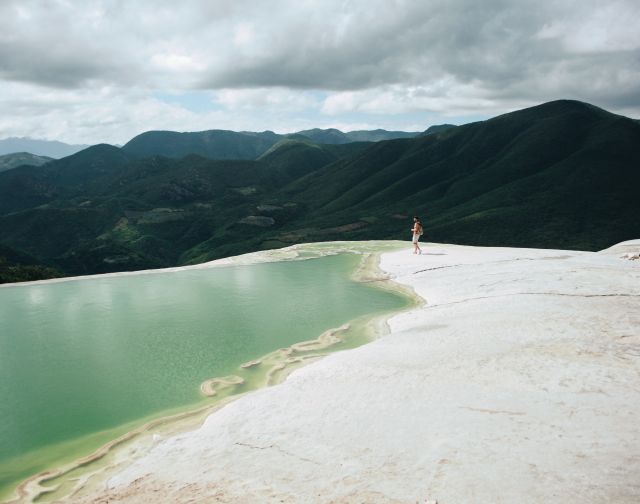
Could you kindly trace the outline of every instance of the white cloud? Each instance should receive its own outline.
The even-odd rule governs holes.
[[[535,36],[540,40],[558,40],[568,53],[586,54],[595,53],[613,53],[623,51],[637,51],[640,47],[640,32],[637,21],[640,17],[640,2],[629,2],[615,1],[595,5],[587,11],[579,11],[564,18],[553,20],[546,24],[542,28]]]
[[[322,112],[332,116],[356,112],[384,115],[400,115],[418,112],[435,113],[443,117],[451,117],[471,115],[481,113],[498,113],[503,109],[504,105],[491,98],[488,92],[475,83],[462,84],[451,78],[446,78],[427,86],[408,86],[394,85],[358,91],[350,91],[334,93],[327,97],[322,107]]]
[[[255,41],[255,31],[253,25],[250,23],[241,23],[236,26],[234,30],[233,41],[236,46],[241,47],[247,47],[252,45]]]
[[[78,142],[122,142],[140,131],[161,128],[187,130],[215,128],[292,130],[331,124],[368,124],[391,128],[398,124],[415,124],[417,114],[445,117],[492,115],[558,98],[578,98],[618,112],[640,117],[640,29],[640,3],[636,0],[617,0],[604,3],[594,0],[544,2],[493,0],[354,0],[295,1],[291,0],[206,0],[137,2],[101,0],[43,2],[36,0],[3,0],[0,4],[0,136],[29,135]],[[216,110],[188,108],[153,97],[201,92],[213,94]]]
[[[308,108],[317,106],[319,101],[306,92],[288,90],[285,88],[258,88],[256,89],[225,89],[215,92],[215,96],[214,100],[219,104],[232,111],[243,110],[265,110],[273,113],[303,111]]]
[[[171,72],[177,72],[200,71],[206,68],[205,64],[197,61],[194,57],[173,52],[163,53],[154,54],[151,58],[152,64],[163,70],[167,70]]]
[[[79,90],[45,89],[38,85],[21,83],[0,83],[0,109],[4,110],[0,118],[0,138],[15,136],[60,140],[70,143],[100,143],[123,144],[136,135],[149,130],[197,131],[212,129],[248,130],[259,131],[270,129],[282,133],[319,126],[317,121],[310,118],[306,119],[297,112],[317,103],[316,99],[305,94],[283,90],[226,90],[213,97],[222,108],[216,109],[190,110],[178,104],[151,97],[146,88],[106,86],[100,88]]]

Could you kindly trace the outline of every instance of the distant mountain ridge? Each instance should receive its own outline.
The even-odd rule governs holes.
[[[345,133],[337,129],[332,128],[328,129],[317,129],[303,130],[295,134],[304,136],[318,143],[333,144],[341,144],[353,142],[375,142],[400,138],[412,138],[419,135],[421,132],[388,131],[383,129],[371,130],[363,130],[353,131]]]
[[[640,123],[579,101],[559,100],[474,123],[441,129],[425,135],[374,142],[318,143],[301,134],[282,136],[269,132],[252,137],[274,143],[254,160],[214,160],[192,153],[178,158],[154,154],[145,157],[104,143],[39,167],[23,166],[0,173],[0,246],[67,274],[85,274],[190,264],[241,253],[312,241],[378,239],[408,239],[411,215],[422,215],[427,241],[484,245],[596,250],[640,236],[640,199],[636,193],[640,184]],[[236,148],[238,137],[233,135],[227,153]]]
[[[382,129],[354,131],[345,133],[336,129],[315,129],[287,134],[277,134],[271,131],[258,132],[222,130],[215,129],[197,132],[149,131],[137,135],[120,148],[137,159],[157,155],[178,158],[193,154],[213,159],[231,159],[250,160],[257,159],[282,139],[309,139],[317,143],[332,144],[342,144],[356,142],[374,142],[398,138],[411,138],[424,133],[417,132],[387,131]],[[57,159],[71,155],[90,147],[86,145],[71,145],[55,141],[38,140],[27,138],[9,138],[0,141],[0,155],[20,152]]]
[[[210,130],[198,132],[150,131],[136,136],[122,147],[127,153],[139,158],[157,155],[178,158],[191,154],[195,154],[212,159],[227,159],[254,160],[260,157],[278,142],[285,139],[307,139],[317,143],[333,145],[357,142],[374,142],[398,138],[411,138],[419,135],[419,132],[406,132],[381,130],[344,132],[336,129],[312,129],[289,134],[277,134],[271,131],[256,132],[221,130]]]
[[[433,125],[428,128],[428,129],[421,133],[420,132],[420,136],[430,135],[431,134],[440,133],[456,127],[458,126],[451,124],[442,124],[440,125]]]
[[[0,172],[24,165],[39,166],[53,160],[53,158],[45,156],[40,156],[25,152],[19,152],[15,153],[0,155]]]
[[[24,152],[40,156],[44,156],[54,158],[61,158],[75,153],[90,146],[87,145],[73,145],[57,141],[41,140],[36,139],[11,137],[11,138],[0,139],[0,155]]]
[[[199,132],[148,131],[136,136],[123,146],[122,150],[131,155],[140,158],[158,155],[174,158],[179,158],[193,154],[213,159],[236,159],[245,160],[256,159],[278,141],[281,136],[269,131],[261,133],[239,132],[224,130],[210,130]]]

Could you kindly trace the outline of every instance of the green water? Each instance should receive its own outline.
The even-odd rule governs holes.
[[[56,446],[72,446],[72,441],[94,435],[96,444],[104,442],[99,433],[157,413],[202,402],[199,386],[205,379],[236,373],[240,364],[291,344],[313,338],[356,317],[400,309],[408,304],[406,298],[348,278],[360,260],[357,256],[345,254],[317,259],[111,277],[0,288],[0,494],[25,477],[45,468],[56,459]]]

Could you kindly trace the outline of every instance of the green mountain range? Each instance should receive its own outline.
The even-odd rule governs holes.
[[[336,129],[313,129],[290,134],[282,135],[270,131],[260,132],[237,132],[225,130],[212,130],[197,132],[149,131],[136,136],[121,148],[133,157],[141,158],[157,155],[178,158],[193,154],[212,159],[231,159],[254,160],[263,155],[276,144],[283,140],[305,140],[323,144],[345,144],[355,142],[374,142],[391,139],[414,137],[422,133],[414,133],[382,130],[343,132]]]
[[[29,261],[70,275],[150,268],[196,263],[225,256],[308,241],[410,238],[411,216],[422,216],[427,241],[487,245],[596,250],[640,235],[640,151],[640,126],[638,122],[577,101],[561,100],[462,126],[440,128],[422,135],[374,142],[319,143],[301,133],[284,137],[269,133],[240,133],[218,132],[188,133],[152,132],[138,136],[122,148],[102,144],[39,167],[20,167],[0,173],[0,244],[6,265],[22,254],[29,257]],[[239,152],[235,136],[250,137],[248,150]],[[218,159],[210,159],[207,145],[226,153]],[[251,151],[251,160],[240,157]]]
[[[222,130],[209,130],[211,131],[181,133],[169,131],[150,131],[136,136],[122,147],[125,152],[135,157],[142,158],[154,155],[161,155],[174,158],[178,158],[193,154],[215,159],[255,159],[267,150],[280,139],[281,136],[269,131],[261,133],[247,133]]]

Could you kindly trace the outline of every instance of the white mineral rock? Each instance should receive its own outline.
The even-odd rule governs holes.
[[[409,243],[405,251],[383,254],[380,267],[399,283],[412,287],[426,302],[389,320],[391,333],[370,344],[333,355],[295,371],[284,383],[243,396],[209,417],[201,429],[161,441],[148,454],[109,480],[106,490],[87,502],[149,502],[161,496],[162,502],[188,502],[419,503],[437,501],[441,504],[490,503],[640,503],[640,263],[619,260],[621,250],[613,248],[601,253],[425,244],[423,255],[412,255]],[[640,240],[624,244],[638,248]]]

